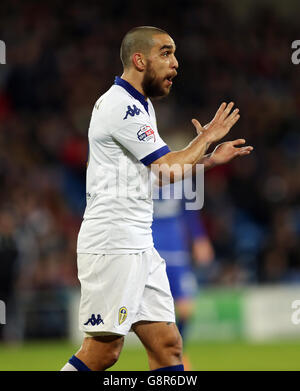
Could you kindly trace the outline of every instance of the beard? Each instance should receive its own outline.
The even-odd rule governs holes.
[[[167,89],[163,88],[163,83],[164,79],[161,79],[157,77],[156,73],[152,67],[151,64],[147,64],[147,66],[142,83],[142,87],[144,92],[146,96],[152,99],[159,99],[169,94],[170,89],[166,90]]]

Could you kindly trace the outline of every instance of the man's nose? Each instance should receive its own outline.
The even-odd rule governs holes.
[[[178,69],[179,65],[176,57],[174,55],[173,58],[172,68]]]

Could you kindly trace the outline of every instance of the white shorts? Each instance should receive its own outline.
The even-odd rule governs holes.
[[[134,254],[78,254],[77,260],[78,266],[78,277],[81,283],[81,296],[79,314],[79,329],[90,335],[112,334],[125,335],[131,330],[132,324],[141,321],[156,321],[175,322],[174,302],[171,293],[167,275],[165,262],[153,247],[143,252]]]

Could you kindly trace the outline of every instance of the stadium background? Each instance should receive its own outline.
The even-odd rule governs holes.
[[[165,29],[175,39],[180,67],[170,97],[155,104],[159,128],[163,138],[174,148],[182,148],[195,134],[189,119],[195,117],[204,123],[210,119],[222,100],[233,100],[241,110],[241,119],[227,138],[243,137],[256,148],[251,156],[209,172],[205,180],[205,202],[202,216],[217,255],[213,265],[196,269],[199,286],[198,306],[190,331],[189,351],[193,369],[300,369],[300,325],[292,325],[291,301],[300,299],[300,207],[300,144],[299,123],[300,101],[300,67],[291,62],[291,42],[300,38],[298,17],[300,9],[299,1],[251,0],[146,2],[130,1],[75,1],[71,3],[4,0],[0,6],[0,39],[6,43],[7,65],[0,65],[0,298],[6,303],[6,325],[0,325],[0,370],[58,370],[78,346],[70,309],[79,290],[76,272],[76,240],[85,204],[85,166],[87,154],[87,131],[92,107],[97,97],[111,85],[115,75],[121,75],[119,48],[122,37],[131,28],[138,25],[153,25]],[[125,348],[116,369],[147,369],[145,354],[134,344]]]

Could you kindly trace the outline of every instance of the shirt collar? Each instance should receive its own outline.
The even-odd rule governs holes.
[[[114,84],[123,87],[125,90],[142,104],[149,115],[148,107],[148,103],[143,95],[130,84],[130,83],[123,79],[117,76],[115,78]]]

